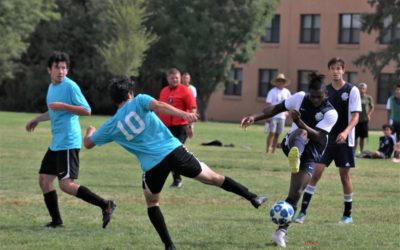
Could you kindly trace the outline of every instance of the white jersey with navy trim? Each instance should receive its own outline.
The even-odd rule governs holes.
[[[336,139],[339,134],[345,130],[352,118],[352,113],[362,111],[361,103],[361,99],[359,91],[357,87],[350,83],[346,82],[338,91],[330,84],[327,86],[328,98],[329,101],[333,106],[336,110],[338,114],[338,121],[332,129],[330,136],[330,143],[335,143]],[[349,147],[354,147],[355,131],[354,127],[348,134],[347,143]]]

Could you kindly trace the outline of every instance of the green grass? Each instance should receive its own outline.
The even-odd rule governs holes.
[[[50,140],[49,122],[43,123],[32,133],[25,132],[24,125],[37,114],[0,112],[0,249],[86,249],[163,249],[163,245],[148,219],[144,200],[141,189],[141,171],[135,158],[114,144],[89,150],[82,149],[80,173],[78,181],[103,197],[115,199],[118,205],[111,223],[106,230],[101,228],[101,213],[99,209],[58,190],[61,211],[66,228],[60,229],[47,229],[42,226],[50,220],[37,181],[37,172]],[[269,219],[267,210],[275,201],[286,197],[290,175],[286,159],[281,151],[269,156],[264,155],[265,134],[261,125],[252,126],[246,131],[241,130],[238,124],[220,123],[198,123],[195,127],[195,137],[187,142],[187,146],[199,159],[205,162],[218,172],[234,178],[247,186],[254,192],[268,195],[269,199],[266,207],[256,210],[247,201],[215,187],[207,186],[189,179],[184,179],[184,187],[179,190],[169,188],[170,176],[162,193],[161,207],[172,237],[178,249],[275,249],[270,238],[276,227]],[[294,224],[290,227],[288,249],[400,249],[400,165],[387,160],[357,160],[352,175],[354,188],[353,225],[344,226],[338,224],[343,208],[342,189],[337,169],[332,165],[326,170],[311,204],[305,225]],[[108,117],[94,116],[80,119],[84,127],[90,124],[98,126]],[[199,144],[214,139],[219,139],[225,144],[233,143],[236,147],[204,147]],[[380,132],[371,132],[366,149],[375,150]]]

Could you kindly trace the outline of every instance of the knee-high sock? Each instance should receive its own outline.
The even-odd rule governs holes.
[[[173,243],[171,239],[162,213],[159,207],[160,206],[156,206],[148,208],[148,215],[154,227],[158,233],[162,241],[165,245],[166,246],[171,246]]]
[[[305,188],[302,202],[301,207],[301,212],[305,214],[310,202],[312,197],[314,193],[316,188],[315,186],[307,185],[307,187]]]
[[[344,194],[344,211],[343,216],[347,216],[347,217],[351,216],[352,210],[352,194]]]
[[[108,204],[107,201],[102,198],[88,189],[87,187],[81,185],[78,190],[76,196],[77,197],[89,203],[99,207],[103,209],[106,209]]]
[[[250,192],[247,188],[229,177],[225,176],[225,179],[222,185],[221,184],[221,188],[227,191],[234,193],[243,197],[248,200],[250,200],[258,195],[255,194]]]
[[[56,223],[57,224],[61,224],[63,223],[61,218],[59,209],[58,204],[58,197],[56,191],[57,190],[54,190],[44,194],[44,200],[49,213],[52,218],[52,222]]]
[[[293,142],[293,146],[296,146],[299,150],[300,156],[303,152],[306,144],[306,140],[302,137],[299,135],[297,136],[296,137]]]

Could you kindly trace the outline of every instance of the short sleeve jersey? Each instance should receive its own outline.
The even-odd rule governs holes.
[[[396,144],[396,140],[394,136],[392,135],[388,136],[390,137],[382,136],[379,139],[379,147],[378,151],[382,152],[385,156],[386,158],[390,158],[392,154],[394,149],[394,145]]]
[[[285,100],[284,105],[287,110],[295,110],[299,111],[301,115],[301,119],[310,127],[314,128],[318,128],[328,133],[329,133],[334,126],[338,119],[338,115],[336,111],[333,107],[329,102],[330,101],[324,100],[323,102],[319,107],[315,107],[311,102],[305,92],[302,91],[297,93]],[[292,122],[292,126],[289,132],[290,133],[298,128],[296,124]]]
[[[266,99],[266,103],[271,103],[272,105],[276,105],[280,103],[290,97],[291,95],[290,91],[286,88],[280,89],[276,87],[273,87],[268,93]],[[285,113],[282,112],[274,116],[274,118],[286,119]]]
[[[197,108],[195,99],[191,91],[188,87],[183,84],[178,84],[178,86],[172,89],[168,85],[161,90],[159,100],[160,101],[167,103],[179,109],[187,112],[193,109]],[[188,124],[189,122],[179,117],[173,116],[166,114],[159,114],[159,117],[164,124],[168,127]]]
[[[54,151],[57,151],[71,149],[80,149],[82,144],[81,127],[79,121],[79,116],[68,111],[62,110],[53,111],[48,105],[54,102],[60,102],[76,106],[80,106],[89,111],[92,110],[77,84],[66,76],[62,82],[57,84],[51,83],[49,86],[46,100],[51,124],[52,140],[49,148]]]
[[[339,134],[345,130],[349,123],[354,112],[361,112],[361,100],[359,91],[357,87],[350,83],[346,82],[339,90],[333,88],[332,84],[327,85],[328,99],[333,106],[336,110],[338,114],[338,121],[332,129],[329,139],[329,143],[336,143],[336,139]],[[353,128],[348,135],[347,140],[347,146],[354,147],[355,129]]]
[[[360,113],[359,122],[368,122],[368,115],[369,111],[373,108],[373,100],[371,96],[369,95],[363,95],[365,96],[361,96],[362,112]]]
[[[128,151],[137,157],[141,165],[142,170],[146,172],[151,169],[165,158],[170,153],[182,144],[170,132],[150,108],[150,103],[155,99],[145,94],[139,94],[120,108],[113,117],[107,120],[91,137],[91,141],[98,146],[114,141]]]

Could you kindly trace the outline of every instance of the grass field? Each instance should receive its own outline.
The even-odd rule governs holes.
[[[150,223],[141,189],[141,171],[135,158],[116,145],[112,144],[89,151],[82,148],[80,173],[78,181],[104,197],[114,199],[118,205],[111,224],[105,230],[101,228],[101,213],[99,209],[60,191],[57,187],[65,229],[49,229],[42,226],[50,220],[37,181],[37,172],[50,140],[49,123],[41,123],[33,133],[25,133],[24,126],[35,114],[0,112],[0,249],[42,249],[164,249],[161,241]],[[286,197],[290,175],[286,159],[281,151],[273,155],[264,156],[265,135],[261,125],[254,126],[243,132],[238,124],[220,123],[197,123],[195,129],[195,137],[187,142],[187,147],[216,171],[234,178],[246,185],[254,192],[267,195],[269,199],[266,206],[256,210],[247,201],[217,188],[204,185],[189,179],[185,179],[183,188],[179,190],[169,188],[170,176],[162,193],[161,206],[172,237],[178,249],[275,249],[270,237],[276,227],[270,220],[267,211],[275,201]],[[354,189],[353,224],[344,226],[337,223],[342,215],[343,202],[342,189],[337,169],[333,165],[327,169],[312,201],[306,223],[302,225],[295,224],[290,227],[288,249],[400,249],[400,164],[395,164],[388,160],[356,160],[356,168],[352,173]],[[108,117],[94,116],[80,119],[84,128],[91,124],[98,126]],[[236,147],[204,147],[199,144],[214,139],[219,139],[225,144],[233,143]],[[375,150],[380,132],[371,132],[366,149]]]

